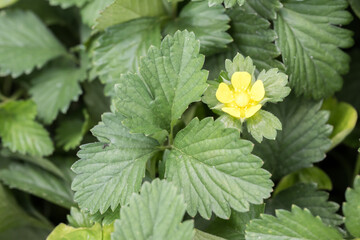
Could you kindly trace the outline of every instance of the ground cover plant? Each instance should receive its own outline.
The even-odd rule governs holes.
[[[360,127],[357,121],[357,113],[360,109],[360,23],[360,5],[358,0],[67,0],[0,0],[0,239],[46,239],[50,240],[77,239],[99,240],[224,239],[306,239],[313,240],[360,239],[360,163],[359,150]]]

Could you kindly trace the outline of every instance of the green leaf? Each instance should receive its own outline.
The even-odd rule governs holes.
[[[73,207],[71,207],[70,211],[70,215],[67,215],[67,219],[69,223],[72,227],[78,228],[83,227],[89,228],[89,227],[93,226],[93,222],[90,219],[87,213],[85,213],[81,210],[77,208]]]
[[[29,74],[35,67],[40,68],[48,61],[61,55],[66,53],[64,48],[61,44],[39,19],[32,12],[18,11],[8,11],[0,13],[0,76],[3,76],[11,74],[12,77],[17,77],[24,73]]]
[[[270,179],[270,174],[262,168],[262,160],[251,154],[253,144],[249,141],[240,139],[238,130],[232,129],[228,129],[219,121],[215,121],[211,118],[207,118],[201,121],[196,118],[187,125],[188,126],[176,135],[172,149],[166,159],[166,165],[165,178],[174,183],[184,195],[187,206],[187,211],[191,216],[195,216],[198,211],[203,218],[209,219],[213,211],[218,216],[222,218],[228,218],[231,213],[231,208],[237,211],[244,212],[249,211],[250,203],[259,204],[263,202],[263,199],[269,197],[273,184]]]
[[[4,8],[13,4],[17,2],[19,0],[0,0],[0,8]]]
[[[353,106],[347,103],[343,102],[339,102],[334,98],[328,98],[323,104],[323,110],[330,110],[330,117],[328,123],[334,127],[332,133],[330,137],[332,142],[332,144],[329,150],[333,148],[339,144],[352,132],[356,125],[358,116],[357,112]]]
[[[351,7],[359,19],[360,17],[360,2],[357,0],[348,0],[348,3],[349,1]]]
[[[195,235],[193,239],[194,240],[225,240],[224,238],[218,237],[205,232],[203,232],[199,230],[195,229]]]
[[[354,185],[352,189],[350,188],[347,189],[345,194],[346,198],[346,202],[343,203],[343,211],[345,218],[345,225],[347,230],[355,237],[360,237],[360,176],[357,176],[354,181]]]
[[[108,28],[105,32],[99,39],[93,53],[93,64],[102,82],[106,83],[105,94],[108,95],[115,95],[114,90],[114,85],[119,82],[120,75],[129,72],[137,72],[140,64],[140,57],[145,56],[150,46],[159,46],[161,38],[160,27],[160,22],[153,18],[142,18]]]
[[[73,199],[73,194],[70,188],[70,184],[46,171],[37,167],[27,164],[11,163],[7,169],[0,170],[0,179],[11,188],[15,188],[32,194],[36,196],[47,200],[53,203],[66,208],[70,208],[74,204]]]
[[[74,228],[61,223],[54,229],[48,237],[47,240],[67,240],[78,239],[95,240],[99,240],[103,239],[101,225],[97,223],[98,224],[94,224],[91,228],[83,228],[85,227],[79,228]]]
[[[2,142],[5,147],[9,147],[11,151],[25,154],[27,153],[36,156],[43,156],[50,155],[53,151],[53,145],[48,132],[38,123],[34,121],[36,114],[36,105],[32,101],[29,100],[25,101],[9,101],[0,105],[0,135],[2,139]]]
[[[230,8],[236,5],[237,4],[241,6],[242,5],[245,3],[245,0],[208,0],[208,3],[209,7],[212,7],[217,5],[224,4],[226,8]],[[201,0],[192,0],[195,1],[203,1]]]
[[[287,72],[290,76],[290,85],[295,91],[297,95],[302,94],[306,96],[310,96],[315,99],[320,99],[331,95],[336,91],[340,90],[342,85],[342,75],[348,72],[350,59],[348,55],[338,48],[347,48],[353,45],[352,32],[336,26],[349,23],[352,19],[351,14],[345,10],[348,4],[346,0],[335,0],[330,2],[327,0],[306,0],[302,1],[292,0],[283,1],[284,7],[279,11],[278,18],[274,21],[275,29],[280,38],[275,42],[281,49],[283,60],[287,68]]]
[[[273,43],[277,37],[275,31],[270,28],[271,24],[270,22],[256,14],[247,11],[242,8],[236,8],[228,12],[231,19],[231,35],[234,39],[233,52],[239,52],[245,56],[249,56],[253,59],[254,63],[260,70],[265,69],[275,68],[284,69],[283,65],[276,59],[281,53],[277,46]]]
[[[253,117],[247,119],[246,123],[248,132],[253,136],[255,140],[261,143],[264,137],[268,139],[275,140],[275,139],[277,135],[277,130],[282,130],[282,125],[279,119],[271,113],[267,111],[263,110],[258,111]]]
[[[38,113],[39,118],[43,120],[47,124],[52,123],[56,118],[59,112],[66,113],[70,105],[71,101],[77,101],[79,96],[82,92],[80,85],[80,82],[85,79],[86,76],[82,69],[80,69],[69,67],[52,67],[44,70],[37,75],[32,81],[33,86],[31,87],[29,91],[33,99],[37,105]]]
[[[278,0],[246,0],[244,7],[248,11],[253,12],[258,14],[262,17],[268,19],[275,20],[277,17],[277,11],[282,8],[282,3]]]
[[[249,224],[252,219],[259,218],[260,214],[264,213],[265,208],[264,204],[259,205],[255,205],[251,204],[248,212],[237,212],[233,211],[229,220],[220,219],[218,218],[209,225],[206,230],[210,233],[217,235],[229,240],[245,240],[245,229],[247,224]]]
[[[338,204],[334,202],[328,201],[329,193],[322,191],[318,191],[316,185],[312,183],[311,184],[299,183],[288,188],[284,190],[271,199],[266,203],[266,213],[274,214],[276,209],[280,209],[291,210],[291,206],[294,205],[304,209],[305,208],[309,210],[315,216],[319,216],[326,225],[335,226],[339,225],[343,223],[343,219],[340,215],[336,214],[339,208]]]
[[[128,201],[132,193],[137,192],[140,188],[142,180],[145,174],[145,167],[146,163],[153,155],[156,151],[158,143],[154,140],[141,134],[130,134],[128,129],[122,125],[124,117],[119,114],[105,113],[102,117],[102,122],[91,130],[93,135],[97,137],[99,142],[82,145],[78,155],[80,159],[72,166],[72,170],[77,174],[72,184],[72,188],[76,191],[75,198],[81,208],[93,214],[99,211],[103,214],[110,206],[113,211],[120,205],[125,205]]]
[[[189,2],[181,11],[178,18],[168,24],[164,31],[168,34],[174,34],[178,29],[182,30],[186,29],[195,33],[196,38],[200,40],[201,46],[201,52],[207,56],[223,50],[227,48],[228,43],[232,42],[232,38],[226,31],[230,27],[228,24],[230,19],[225,13],[225,9],[221,6],[217,6],[209,7],[205,0],[201,2]]]
[[[103,225],[108,225],[112,224],[115,220],[120,218],[120,206],[113,211],[110,209],[108,209],[105,213],[101,214],[100,212],[95,213],[94,215],[90,215],[90,219],[93,221],[101,223]]]
[[[194,34],[187,31],[177,31],[173,37],[169,36],[165,37],[161,44],[160,48],[152,46],[149,50],[147,56],[141,59],[139,73],[139,75],[133,74],[122,75],[119,84],[116,85],[116,100],[115,104],[116,110],[125,116],[124,125],[128,127],[134,132],[150,134],[165,130],[171,132],[172,127],[192,102],[199,101],[206,88],[207,72],[201,69],[204,62],[204,55],[199,55],[200,43],[195,38]]]
[[[239,53],[237,53],[235,57],[234,57],[232,62],[230,59],[226,59],[225,62],[225,67],[227,74],[227,80],[230,80],[232,75],[236,72],[243,71],[247,72],[252,75],[253,81],[255,77],[255,71],[256,67],[254,65],[252,58],[251,59],[248,55],[246,58],[242,55]],[[221,74],[222,79],[223,78],[226,77],[226,74]]]
[[[283,99],[289,95],[291,90],[288,86],[287,88],[288,81],[288,77],[285,73],[279,72],[277,68],[274,68],[267,71],[264,70],[260,72],[260,73],[257,78],[258,79],[262,80],[264,85],[266,102],[270,102],[274,103],[283,101]]]
[[[90,120],[89,115],[86,111],[83,111],[84,115],[84,121],[78,118],[67,118],[65,119],[61,122],[56,130],[56,134],[55,138],[57,145],[58,146],[62,146],[65,151],[68,151],[75,148],[80,144],[83,139],[84,135],[87,133],[90,128],[90,124],[91,124]]]
[[[262,215],[260,219],[252,220],[246,229],[246,239],[249,240],[257,239],[270,240],[288,239],[297,240],[305,240],[303,239],[312,240],[341,240],[342,238],[341,234],[334,228],[326,226],[319,217],[314,217],[308,209],[303,210],[293,204],[291,212],[280,210],[276,211],[277,217],[269,215]]]
[[[114,0],[92,0],[83,7],[82,8],[80,14],[81,12],[81,16],[84,23],[91,27],[95,25],[96,21],[95,20],[99,17],[101,12],[108,6],[114,2]]]
[[[304,168],[295,172],[292,173],[282,178],[275,188],[274,195],[275,195],[283,190],[288,188],[292,186],[297,183],[316,183],[319,190],[320,189],[332,191],[332,182],[330,178],[324,171],[317,167],[312,167],[310,168]]]
[[[192,220],[181,223],[185,212],[186,206],[184,202],[183,196],[178,194],[177,189],[170,183],[156,179],[151,183],[145,182],[142,187],[140,194],[133,195],[128,205],[121,208],[120,216],[121,216],[120,220],[116,220],[114,226],[115,230],[112,236],[112,240],[146,240],[157,239],[188,240],[192,240],[194,233]]]
[[[74,6],[81,7],[86,3],[91,1],[93,0],[49,0],[50,4],[54,6],[61,6],[61,8],[68,8]]]
[[[272,173],[274,179],[278,179],[292,172],[303,168],[312,166],[312,163],[318,162],[325,158],[325,153],[331,144],[329,137],[333,128],[326,124],[329,118],[329,112],[320,110],[321,102],[315,102],[308,100],[291,97],[287,97],[283,103],[269,105],[268,110],[278,117],[283,124],[282,131],[278,132],[276,140],[265,140],[260,144],[255,144],[254,153],[265,161],[264,168],[268,170]]]
[[[151,17],[160,16],[164,14],[164,9],[162,1],[163,0],[115,0],[112,4],[108,6],[101,12],[100,16],[96,19],[96,23],[95,28],[101,30],[103,30],[111,26],[125,22],[135,19],[145,17]]]

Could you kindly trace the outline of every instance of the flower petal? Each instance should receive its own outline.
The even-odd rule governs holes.
[[[264,98],[265,94],[265,91],[263,83],[261,80],[257,80],[253,85],[250,92],[250,96],[252,100],[256,101],[260,101]]]
[[[246,90],[249,86],[251,82],[251,75],[247,72],[236,72],[232,75],[231,80],[231,82],[233,86],[236,90]]]
[[[230,103],[235,100],[234,99],[233,93],[230,89],[228,85],[224,83],[220,83],[216,93],[216,98],[222,103]]]
[[[245,110],[245,118],[249,118],[251,117],[260,110],[262,105],[260,104],[256,104],[258,105],[252,106],[250,107]]]
[[[240,118],[241,114],[240,108],[234,107],[235,108],[229,107],[223,107],[222,110],[223,111],[229,114],[234,117],[239,118]]]

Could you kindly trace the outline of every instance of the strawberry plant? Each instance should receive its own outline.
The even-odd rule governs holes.
[[[357,114],[360,109],[359,86],[360,47],[359,42],[360,4],[355,0],[61,0],[0,0],[0,239],[29,239],[156,240],[285,239],[360,239],[360,158],[358,154],[360,133]]]

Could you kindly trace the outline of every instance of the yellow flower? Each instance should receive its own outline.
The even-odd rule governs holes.
[[[235,72],[231,78],[231,85],[224,83],[220,83],[216,93],[216,97],[220,102],[224,104],[222,111],[226,112],[232,116],[243,120],[244,119],[252,117],[255,113],[259,111],[262,106],[259,102],[265,97],[265,91],[263,83],[261,80],[257,80],[251,87],[251,75],[247,72]]]

